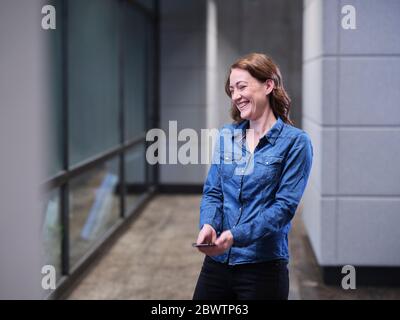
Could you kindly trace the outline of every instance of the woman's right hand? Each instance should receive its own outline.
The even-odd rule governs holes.
[[[200,231],[196,242],[197,244],[208,243],[213,243],[216,241],[217,237],[217,236],[216,232],[212,226],[208,224],[204,224],[203,228]],[[209,248],[203,247],[198,247],[198,250],[202,252],[207,254]]]

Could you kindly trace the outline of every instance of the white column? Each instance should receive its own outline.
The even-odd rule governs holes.
[[[1,155],[0,178],[0,299],[41,299],[45,293],[41,288],[42,246],[41,228],[42,220],[41,198],[39,187],[43,177],[43,165],[45,158],[44,140],[45,108],[47,102],[48,78],[45,32],[41,27],[41,15],[42,1],[22,0],[5,0],[1,2],[0,19],[0,45],[1,49],[0,62],[0,151]]]
[[[303,127],[310,135],[314,144],[315,156],[311,178],[305,196],[303,217],[319,264],[323,266],[341,266],[348,263],[357,266],[400,266],[400,171],[397,166],[400,161],[400,110],[399,106],[400,66],[400,2],[395,0],[333,1],[310,0],[304,2],[303,81]],[[346,5],[350,5],[355,9],[356,29],[342,28],[342,21],[350,13],[341,9]]]

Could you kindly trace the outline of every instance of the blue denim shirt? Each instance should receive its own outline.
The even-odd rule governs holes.
[[[290,229],[290,222],[293,217],[305,189],[311,169],[313,153],[311,141],[307,133],[284,122],[278,117],[276,123],[261,140],[252,154],[246,146],[245,139],[246,130],[250,123],[246,120],[238,124],[225,125],[221,130],[214,153],[213,160],[204,187],[200,210],[200,230],[204,224],[210,224],[219,234],[226,230],[231,230],[234,239],[233,246],[223,254],[212,258],[217,261],[227,263],[231,265],[267,261],[277,259],[289,259],[288,246],[288,233]]]

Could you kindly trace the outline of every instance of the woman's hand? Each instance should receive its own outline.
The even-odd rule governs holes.
[[[198,247],[198,250],[209,256],[214,256],[219,255],[223,253],[230,248],[233,244],[233,236],[230,230],[224,231],[216,240],[216,233],[212,226],[205,224],[199,234],[197,241],[198,244],[203,243],[213,243],[217,246],[209,247]],[[211,239],[211,241],[208,240]]]
[[[229,249],[233,244],[234,238],[233,240],[233,236],[230,230],[226,230],[219,236],[215,242],[216,245],[217,246],[212,248],[215,249],[215,255],[218,255],[223,253]]]
[[[215,242],[217,237],[216,232],[212,226],[208,224],[204,224],[204,225],[200,232],[199,233],[196,243],[199,244],[206,243],[208,244],[213,243]]]

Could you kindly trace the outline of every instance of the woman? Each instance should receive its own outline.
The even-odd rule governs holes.
[[[208,247],[198,247],[198,250],[206,255],[194,294],[193,299],[287,299],[289,290],[288,264],[288,235],[290,224],[307,183],[311,167],[313,152],[309,136],[303,131],[294,127],[289,117],[290,100],[283,86],[281,74],[278,68],[270,58],[263,54],[253,53],[239,59],[231,66],[225,89],[232,102],[231,112],[234,123],[223,127],[214,155],[217,160],[212,163],[204,187],[200,210],[200,230],[196,244],[214,244]]]

